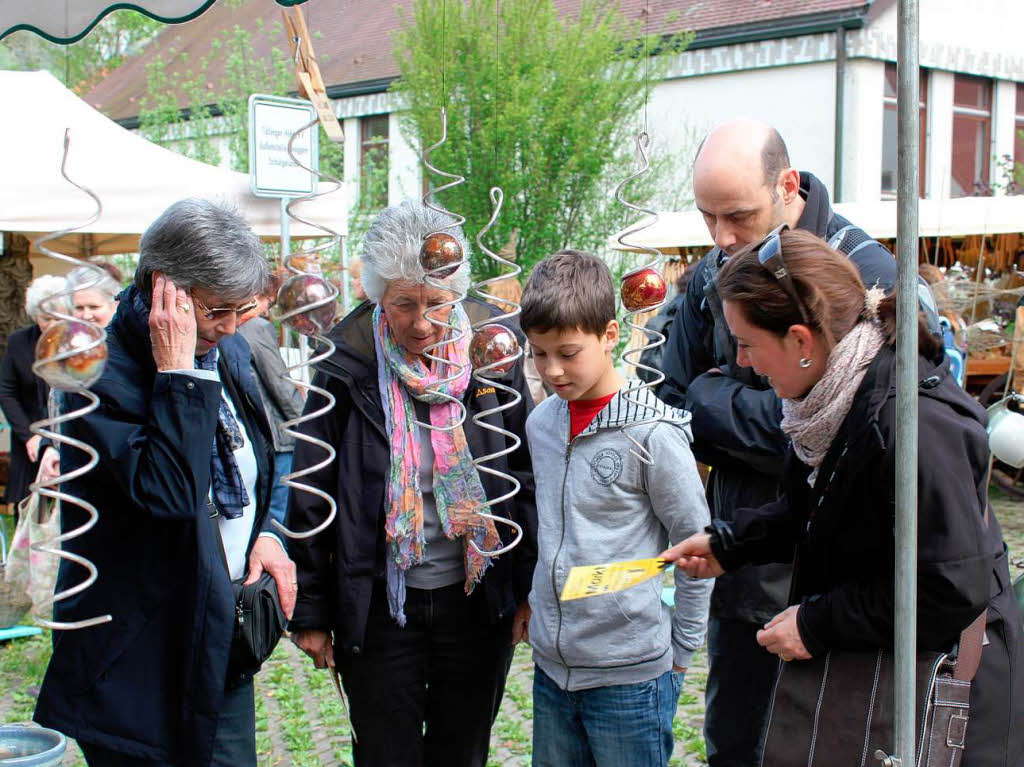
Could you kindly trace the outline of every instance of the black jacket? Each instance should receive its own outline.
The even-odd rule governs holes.
[[[761,508],[738,510],[732,523],[719,523],[712,546],[722,565],[728,570],[747,562],[795,562],[790,603],[801,605],[797,620],[803,643],[814,657],[834,648],[856,650],[892,646],[894,630],[896,359],[894,350],[886,345],[872,364],[820,469],[814,489],[807,485],[809,469],[789,453],[782,498]],[[1024,659],[1021,618],[1014,599],[1000,527],[994,517],[983,523],[989,453],[984,410],[954,382],[947,363],[921,359],[919,373],[918,516],[918,648],[949,651],[960,633],[987,606],[987,640],[973,688],[964,767],[1020,765],[1024,759]]]
[[[722,263],[726,255],[716,248],[708,254],[695,272],[672,325],[664,356],[665,381],[657,393],[668,404],[691,411],[695,458],[713,468],[707,487],[712,519],[732,520],[736,508],[758,506],[777,497],[788,439],[781,429],[781,402],[767,383],[748,368],[736,368],[734,342],[725,327],[716,334],[715,322],[704,291],[711,281],[710,258]],[[897,282],[897,268],[892,254],[831,209],[827,189],[814,175],[805,172],[800,175],[805,207],[797,227],[829,240],[843,231],[838,248],[849,254],[867,286],[877,284],[890,290]],[[774,565],[761,568],[746,568],[718,579],[712,596],[711,613],[717,617],[764,623],[784,608],[788,587],[789,567]],[[706,372],[713,368],[723,369],[722,374]]]
[[[372,327],[373,304],[365,303],[346,316],[329,334],[338,349],[331,358],[318,365],[313,384],[327,389],[338,401],[329,415],[301,424],[302,431],[336,446],[338,458],[327,467],[301,479],[331,494],[338,504],[337,518],[330,529],[311,539],[289,541],[289,552],[298,569],[299,599],[289,628],[334,630],[335,652],[361,653],[374,581],[385,577],[384,501],[390,454],[380,396]],[[525,435],[525,422],[533,403],[520,364],[504,379],[524,397],[519,405],[488,420],[520,436],[524,443],[505,458],[484,464],[512,473],[523,485],[514,500],[495,506],[493,512],[517,521],[524,529],[524,538],[513,552],[495,559],[470,596],[493,623],[507,617],[528,598],[536,557],[536,511],[530,458]],[[473,415],[500,404],[497,391],[472,379],[463,400],[468,410],[464,429],[471,455],[479,457],[504,448],[506,439],[473,423]],[[293,530],[308,530],[326,518],[327,505],[312,493],[291,490],[287,525]],[[299,439],[296,446],[293,468],[297,472],[323,460],[323,450]],[[472,322],[497,314],[491,306],[468,298],[463,304]],[[488,498],[508,491],[508,483],[481,471],[480,478]],[[305,411],[322,408],[325,400],[311,392]],[[504,544],[511,540],[511,528],[497,525]]]
[[[271,426],[274,449],[278,452],[288,452],[294,449],[294,437],[280,428],[284,421],[296,418],[302,413],[303,398],[298,388],[287,377],[287,369],[281,356],[273,324],[264,317],[255,317],[239,327],[238,331],[246,340],[250,348],[252,366],[255,380],[261,393],[265,414]]]
[[[6,352],[0,365],[0,407],[12,430],[10,471],[3,502],[18,503],[28,494],[28,486],[34,480],[39,464],[28,459],[25,445],[32,435],[29,429],[31,423],[42,419],[46,412],[48,389],[46,383],[32,372],[32,365],[35,360],[35,346],[42,333],[37,324],[10,333]]]
[[[53,632],[54,649],[37,704],[35,720],[78,740],[137,757],[189,767],[208,765],[220,706],[227,682],[227,668],[235,614],[231,585],[207,507],[211,452],[222,388],[220,383],[181,374],[156,372],[147,326],[132,309],[135,288],[129,288],[107,330],[108,362],[93,390],[101,399],[98,410],[64,424],[66,433],[95,447],[99,454],[99,465],[61,488],[94,503],[100,515],[93,529],[64,544],[67,550],[89,558],[98,568],[98,579],[90,588],[55,605],[56,620],[73,620],[111,613],[112,622],[85,629]],[[220,341],[219,370],[254,448],[259,470],[256,517],[249,549],[266,524],[273,467],[269,431],[250,370],[248,345],[237,335]],[[62,562],[58,575],[58,591],[84,579],[83,568]],[[65,532],[86,522],[86,512],[65,501],[61,522]],[[63,448],[62,469],[66,471],[84,463],[81,451]],[[66,405],[75,409],[86,402],[75,394]]]

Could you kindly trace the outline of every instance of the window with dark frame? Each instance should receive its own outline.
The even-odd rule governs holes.
[[[366,204],[375,207],[386,207],[388,199],[388,161],[389,119],[387,114],[361,117],[360,122],[361,154],[360,159],[360,191],[362,196],[367,197]]]
[[[897,87],[897,65],[888,61],[885,65],[883,102],[883,143],[881,177],[881,192],[883,200],[895,198],[898,172]],[[921,197],[925,197],[927,144],[927,105],[928,95],[926,70],[922,70],[920,77],[920,128],[919,193]]]
[[[957,74],[954,78],[953,121],[951,170],[951,197],[961,197],[990,193],[991,118],[992,106],[992,81],[986,78]]]

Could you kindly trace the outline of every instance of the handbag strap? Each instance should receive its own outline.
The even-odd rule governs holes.
[[[230,569],[227,559],[223,539],[218,524],[214,521],[219,515],[214,502],[207,500],[208,517],[213,534],[218,543],[218,548],[221,556],[221,560],[230,579]]]

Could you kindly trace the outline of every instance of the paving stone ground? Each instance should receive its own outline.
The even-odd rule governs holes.
[[[290,642],[283,642],[257,678],[257,743],[260,767],[339,767],[352,764],[350,736],[347,715],[326,672],[316,670]],[[514,658],[501,710],[492,733],[489,767],[530,765],[532,728],[532,668],[528,648],[520,646]],[[0,643],[0,723],[26,720],[30,715],[49,650],[48,638]],[[676,744],[671,763],[674,767],[698,767],[705,764],[701,733],[704,711],[703,697],[706,678],[705,654],[700,652],[687,676],[675,719]],[[1013,560],[1024,557],[1024,505],[997,494],[992,500]],[[64,764],[70,767],[85,767],[79,751],[72,742]]]

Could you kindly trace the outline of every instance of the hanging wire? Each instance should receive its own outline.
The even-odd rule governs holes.
[[[475,414],[472,420],[481,428],[502,435],[505,448],[473,460],[477,470],[507,481],[511,486],[506,494],[485,501],[474,508],[474,514],[497,523],[507,525],[516,531],[515,538],[509,544],[492,551],[482,550],[471,537],[467,540],[480,555],[495,557],[509,552],[518,545],[523,535],[522,527],[510,519],[491,513],[493,507],[515,497],[521,486],[515,476],[484,464],[512,453],[521,445],[521,438],[513,432],[489,422],[489,417],[517,407],[522,402],[522,393],[500,380],[510,371],[523,356],[523,351],[514,332],[501,323],[517,318],[521,312],[520,304],[489,294],[485,289],[488,285],[507,279],[516,279],[522,270],[516,263],[500,256],[485,245],[482,238],[493,226],[499,215],[503,202],[503,191],[495,186],[490,191],[493,211],[490,219],[475,237],[479,251],[501,266],[511,267],[512,271],[475,283],[470,289],[483,299],[512,305],[511,309],[498,316],[485,319],[473,325],[474,336],[470,348],[470,354],[474,369],[473,377],[480,384],[502,390],[510,395],[509,401]]]
[[[36,346],[36,360],[31,369],[54,390],[81,396],[88,404],[71,412],[59,415],[52,396],[47,418],[31,424],[30,431],[55,445],[78,449],[89,457],[82,466],[49,479],[33,482],[29,491],[58,502],[52,513],[61,513],[61,503],[77,506],[88,514],[87,522],[74,529],[32,544],[32,550],[72,562],[84,568],[88,574],[85,580],[49,597],[33,607],[33,614],[38,624],[52,630],[74,630],[111,622],[110,614],[69,622],[58,622],[51,619],[53,605],[80,593],[97,581],[98,569],[87,557],[66,550],[62,545],[84,534],[94,527],[99,517],[96,506],[59,488],[63,483],[79,478],[93,469],[99,462],[99,452],[86,442],[66,436],[57,427],[95,411],[100,403],[98,396],[87,388],[101,377],[107,358],[106,331],[96,323],[75,318],[62,310],[65,298],[70,299],[75,291],[70,288],[44,300],[40,309],[58,320],[44,332]],[[102,216],[102,203],[94,192],[71,179],[67,173],[67,162],[70,146],[70,129],[66,129],[60,173],[66,181],[89,196],[95,204],[95,210],[88,220],[79,225],[49,234],[35,241],[35,248],[53,259],[88,269],[95,275],[95,281],[76,286],[76,290],[87,290],[99,284],[106,274],[101,268],[86,261],[51,250],[46,244],[92,224]]]
[[[324,416],[333,410],[336,401],[334,396],[324,388],[310,384],[302,384],[291,375],[294,371],[307,370],[332,356],[337,348],[326,334],[336,317],[338,289],[320,273],[321,254],[341,243],[340,233],[324,225],[298,215],[294,209],[296,205],[334,193],[342,186],[340,180],[303,163],[295,154],[295,142],[300,135],[318,125],[320,119],[316,118],[292,133],[287,146],[288,155],[297,166],[332,185],[322,192],[318,184],[311,194],[291,199],[285,206],[286,213],[291,219],[326,232],[329,239],[289,253],[284,260],[285,267],[294,274],[279,289],[277,300],[278,320],[295,332],[310,338],[318,344],[315,356],[288,366],[281,376],[297,388],[316,393],[324,399],[323,407],[282,422],[281,429],[296,439],[315,445],[325,451],[325,457],[318,463],[284,475],[280,481],[290,489],[312,493],[326,502],[329,509],[328,516],[311,530],[300,532],[292,531],[276,520],[272,520],[272,525],[285,536],[294,539],[310,538],[328,528],[336,517],[337,503],[330,494],[314,486],[296,481],[330,465],[336,459],[336,450],[331,444],[296,429],[302,424]]]
[[[454,219],[449,226],[424,234],[420,260],[425,272],[425,284],[452,293],[451,299],[425,310],[424,317],[430,324],[442,329],[441,340],[426,347],[422,355],[430,360],[438,374],[444,365],[452,369],[450,375],[431,384],[427,388],[456,406],[457,415],[454,421],[442,426],[417,422],[420,426],[431,430],[448,431],[460,426],[466,418],[466,408],[462,401],[444,391],[445,385],[461,377],[467,366],[459,361],[448,360],[432,353],[449,344],[456,345],[465,337],[465,332],[451,320],[451,309],[462,302],[466,294],[455,290],[442,280],[450,276],[466,263],[466,257],[457,239],[444,230],[460,228],[466,221],[464,217],[436,205],[431,198],[437,194],[453,188],[466,182],[463,176],[441,170],[430,162],[430,155],[447,142],[447,113],[445,107],[440,108],[442,138],[423,151],[422,162],[428,171],[452,180],[438,187],[429,189],[423,197],[424,207]],[[438,318],[448,316],[448,322]]]
[[[641,159],[641,167],[616,186],[615,199],[629,209],[646,215],[648,219],[618,235],[617,240],[624,249],[637,250],[650,256],[646,263],[629,271],[623,278],[621,291],[624,307],[628,310],[623,322],[631,329],[643,333],[648,342],[627,350],[622,357],[635,368],[649,371],[654,374],[654,380],[647,382],[632,378],[621,396],[629,402],[635,404],[644,417],[622,430],[632,443],[631,453],[644,463],[652,465],[653,459],[648,450],[628,432],[658,421],[661,416],[661,410],[653,394],[654,389],[666,379],[662,372],[639,361],[643,352],[663,345],[666,340],[662,333],[647,328],[636,321],[639,314],[656,311],[665,304],[666,286],[660,268],[665,258],[660,251],[630,239],[633,235],[656,224],[658,216],[655,211],[630,202],[623,197],[623,190],[632,181],[648,172],[650,167],[648,154],[649,138],[647,133],[640,133],[636,142]]]

